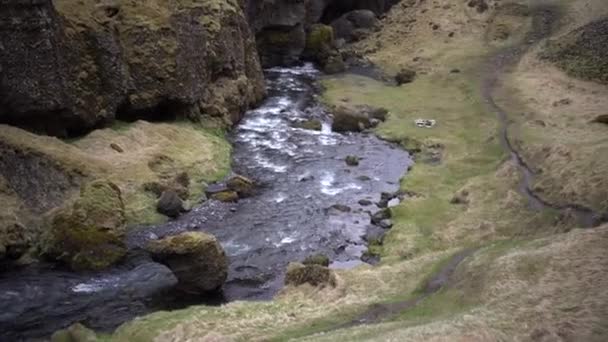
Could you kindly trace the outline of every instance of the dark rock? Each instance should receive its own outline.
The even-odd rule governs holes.
[[[98,6],[94,0],[70,4],[48,0],[12,0],[3,2],[0,8],[0,69],[2,73],[0,84],[0,122],[59,136],[79,135],[117,118],[127,120],[146,119],[150,120],[179,115],[198,120],[203,118],[203,114],[223,117],[228,122],[237,122],[246,108],[260,100],[265,94],[264,80],[253,37],[244,14],[239,6],[220,6],[214,11],[204,2],[199,2],[199,6],[170,6],[161,1],[151,0],[152,5],[141,1],[120,2],[120,13],[108,6]],[[144,12],[144,21],[129,17]],[[198,20],[203,13],[208,13],[207,20]],[[111,16],[107,13],[119,13]]]
[[[115,143],[111,143],[110,146],[112,149],[119,153],[123,153],[124,151],[119,145]]]
[[[452,69],[451,68],[450,73],[460,73],[461,71],[460,69],[456,68]]]
[[[302,262],[305,265],[318,265],[322,266],[327,267],[329,266],[330,262],[329,258],[325,255],[321,254],[316,254],[308,257]]]
[[[359,177],[358,175],[357,180],[364,181],[369,181],[372,179],[368,176],[364,175],[360,176]]]
[[[466,190],[463,190],[459,191],[454,195],[450,201],[451,204],[469,204],[469,198],[468,200],[469,192]]]
[[[468,2],[468,6],[472,8],[476,8],[476,9],[478,13],[482,13],[488,10],[489,9],[489,5],[487,4],[486,0],[471,0]]]
[[[334,31],[336,38],[343,39],[347,42],[358,41],[368,34],[370,30],[378,26],[379,22],[375,13],[369,10],[356,10],[347,13],[332,22],[331,25]]]
[[[416,71],[410,69],[406,69],[404,68],[396,74],[395,79],[398,85],[406,84],[409,83],[413,82],[416,77]]]
[[[346,157],[345,161],[348,166],[358,166],[360,162],[360,158],[356,156],[352,155],[350,155]]]
[[[337,132],[361,131],[375,126],[374,122],[383,121],[385,120],[388,113],[387,109],[364,105],[359,105],[353,107],[341,106],[335,107],[333,112],[334,118],[332,129]]]
[[[312,265],[305,265],[298,263],[289,263],[285,277],[285,285],[300,286],[306,284],[318,287],[325,287],[327,286],[336,287],[336,280],[334,272],[326,267],[314,264]]]
[[[177,288],[186,293],[198,294],[219,289],[225,282],[228,272],[228,260],[222,247],[214,236],[200,232],[187,232],[150,242],[146,248],[152,255],[154,259],[166,265],[172,270],[178,280]]]
[[[374,213],[371,217],[371,222],[376,225],[380,225],[380,222],[384,220],[390,219],[392,217],[390,209],[386,208]]]
[[[393,223],[391,220],[387,219],[383,220],[382,220],[377,224],[380,228],[385,229],[390,229],[393,227]]]
[[[246,177],[240,175],[236,175],[229,179],[226,184],[227,188],[237,193],[240,198],[248,197],[253,195],[255,191],[255,183],[250,179]]]
[[[341,55],[337,55],[335,54],[328,57],[323,66],[323,71],[327,74],[335,74],[343,72],[346,70],[346,65]]]
[[[157,206],[157,211],[162,214],[170,217],[174,218],[178,217],[181,213],[185,211],[184,204],[183,202],[176,192],[172,190],[165,190],[161,195],[158,201]]]
[[[349,207],[345,205],[337,204],[334,205],[333,204],[331,208],[337,210],[341,212],[345,212],[346,213],[351,212],[352,209]]]
[[[320,120],[316,119],[310,119],[312,120],[308,120],[300,122],[295,123],[292,125],[294,128],[298,128],[310,130],[321,131],[322,129],[322,124]]]
[[[605,115],[600,115],[593,119],[592,122],[597,123],[605,124],[608,125],[608,114],[603,114]]]
[[[365,199],[363,199],[358,202],[358,203],[363,206],[369,206],[373,204],[373,202],[369,200]]]

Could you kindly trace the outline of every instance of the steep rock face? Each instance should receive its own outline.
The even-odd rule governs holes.
[[[63,136],[79,134],[117,118],[129,120],[138,118],[157,119],[185,116],[197,120],[206,115],[220,117],[229,124],[238,121],[242,112],[264,95],[264,83],[254,41],[245,16],[236,0],[210,0],[121,2],[110,0],[87,0],[76,2],[65,0],[6,0],[0,9],[0,121],[38,131]]]
[[[398,0],[267,0],[261,1],[247,0],[244,5],[252,28],[256,35],[259,54],[263,65],[267,67],[277,65],[288,65],[298,62],[305,51],[307,38],[311,31],[312,25],[320,23],[329,24],[338,19],[343,15],[354,10],[369,10],[378,15],[389,9]]]

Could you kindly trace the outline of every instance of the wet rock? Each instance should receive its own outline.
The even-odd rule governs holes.
[[[340,204],[336,204],[331,207],[331,208],[341,212],[346,212],[344,213],[351,212],[351,208],[348,206]]]
[[[372,179],[368,176],[362,175],[363,176],[359,176],[358,175],[357,180],[362,181],[369,181]]]
[[[206,188],[205,192],[208,198],[219,201],[224,202],[234,202],[238,201],[239,197],[238,193],[228,188],[227,184],[221,183],[214,183],[216,184],[211,184]]]
[[[348,166],[358,166],[360,162],[360,158],[356,156],[352,155],[350,155],[346,157],[345,161]]]
[[[608,114],[603,114],[605,115],[600,115],[593,119],[592,122],[597,123],[605,124],[608,125]]]
[[[336,285],[335,273],[327,267],[315,264],[311,265],[306,265],[299,263],[289,263],[285,277],[285,284],[287,285],[298,286],[308,284],[317,287],[324,287],[328,286],[335,287]]]
[[[395,80],[397,83],[397,85],[401,85],[413,82],[416,76],[416,71],[415,71],[411,69],[404,68],[399,71],[395,76]]]
[[[333,131],[340,132],[358,132],[370,127],[371,127],[370,118],[365,114],[351,108],[340,106],[333,110],[334,120],[332,126]]]
[[[372,223],[376,225],[380,225],[380,222],[384,220],[390,219],[392,215],[390,209],[386,208],[381,210],[380,210],[372,215],[371,220]]]
[[[327,267],[329,266],[330,262],[329,258],[325,255],[321,254],[316,254],[308,257],[304,259],[303,264],[306,265],[318,265],[322,266]]]
[[[14,259],[20,258],[30,247],[34,242],[36,235],[31,229],[29,229],[24,225],[13,215],[0,215],[0,260],[5,258]]]
[[[97,336],[94,331],[90,330],[80,323],[77,323],[67,328],[60,330],[54,333],[51,337],[51,342],[97,342],[98,340]]]
[[[375,265],[379,263],[380,261],[380,256],[368,250],[363,253],[361,257],[361,261],[371,265]]]
[[[178,289],[184,292],[195,294],[217,290],[223,285],[227,277],[228,265],[228,260],[222,247],[214,236],[200,232],[187,232],[150,242],[146,248],[152,255],[154,259],[170,268],[178,279]]]
[[[337,132],[346,132],[350,131],[357,132],[373,127],[380,121],[385,120],[388,112],[386,109],[382,108],[365,105],[359,105],[354,107],[340,106],[334,108],[334,121],[332,127],[333,130]]]
[[[383,229],[390,229],[393,227],[393,223],[392,221],[388,219],[384,219],[384,220],[379,221],[377,225]]]
[[[341,55],[337,54],[334,54],[329,56],[323,65],[323,69],[324,73],[329,74],[335,74],[343,72],[346,70],[346,65]]]
[[[123,242],[125,231],[125,212],[120,190],[117,186],[107,180],[97,180],[82,187],[80,197],[74,202],[51,212],[49,216],[47,233],[41,246],[44,255],[68,263],[74,270],[98,270],[106,268],[122,259],[126,252],[126,248]]]
[[[363,200],[359,200],[358,203],[362,206],[369,206],[373,204],[373,202],[369,200],[365,199],[361,199]]]
[[[356,10],[346,13],[339,18],[333,21],[331,24],[337,39],[343,39],[347,42],[357,41],[365,37],[373,29],[378,26],[379,22],[374,12],[364,9],[362,10]]]
[[[165,190],[161,195],[158,201],[157,206],[157,211],[160,213],[169,217],[175,218],[185,211],[184,203],[175,191],[169,190]]]
[[[241,175],[236,175],[227,181],[226,185],[228,189],[233,191],[237,193],[240,198],[250,197],[254,194],[255,190],[255,183],[250,179]]]
[[[322,123],[320,120],[316,119],[310,119],[312,120],[308,120],[300,122],[294,123],[293,126],[294,128],[298,128],[310,130],[321,131],[322,129]]]

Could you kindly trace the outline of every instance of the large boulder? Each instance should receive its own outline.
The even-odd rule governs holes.
[[[178,288],[185,293],[198,294],[216,290],[222,287],[227,277],[228,267],[228,260],[222,247],[214,236],[201,232],[186,232],[181,234],[150,242],[146,248],[152,255],[154,259],[170,268],[178,279]]]
[[[176,192],[171,190],[165,190],[161,195],[158,201],[157,206],[157,211],[160,213],[169,217],[175,218],[185,211],[184,204],[183,202]]]
[[[310,263],[306,265],[299,263],[290,263],[288,266],[285,278],[285,284],[287,285],[298,286],[308,284],[317,287],[325,287],[327,286],[336,287],[336,277],[332,270],[327,267],[318,264]]]
[[[347,13],[332,22],[331,25],[334,30],[336,39],[343,39],[348,42],[355,41],[361,39],[364,35],[368,33],[379,25],[379,21],[377,18],[375,13],[369,10],[356,10]]]
[[[226,183],[227,188],[232,191],[237,193],[240,198],[248,197],[253,195],[255,191],[255,185],[254,181],[248,178],[241,175],[235,175],[229,179]]]
[[[0,122],[61,136],[80,134],[117,118],[126,120],[167,118],[183,116],[198,120],[207,115],[218,117],[227,123],[236,122],[247,107],[259,101],[266,91],[254,39],[238,0],[145,1],[41,0],[3,0],[0,13]]]
[[[333,109],[333,113],[334,121],[333,119],[332,129],[337,132],[361,131],[375,126],[380,122],[385,120],[388,113],[387,109],[365,105],[358,105],[356,106],[339,106]]]
[[[79,197],[75,201],[53,211],[49,214],[47,230],[41,246],[43,254],[57,260],[64,261],[76,270],[98,270],[106,268],[122,259],[126,253],[126,249],[123,239],[125,232],[125,219],[124,206],[119,188],[111,182],[104,180],[98,180],[83,186]]]

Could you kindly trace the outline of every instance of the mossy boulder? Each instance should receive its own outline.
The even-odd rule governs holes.
[[[285,278],[285,285],[299,286],[307,284],[317,287],[325,287],[327,286],[336,287],[336,277],[332,270],[327,267],[316,264],[305,265],[300,263],[290,263],[288,266]]]
[[[127,252],[123,239],[125,232],[125,212],[120,190],[116,185],[106,180],[98,180],[83,186],[79,197],[75,201],[53,211],[49,214],[47,231],[41,247],[43,254],[57,260],[66,261],[74,270],[98,270],[106,268],[122,259]]]
[[[201,232],[186,232],[181,234],[150,242],[146,248],[152,255],[155,260],[164,264],[171,269],[178,279],[178,289],[186,293],[199,294],[220,289],[227,277],[228,267],[228,260],[222,247],[214,236]]]
[[[295,128],[299,128],[309,130],[321,131],[322,129],[322,123],[320,120],[316,119],[310,119],[312,120],[308,120],[300,122],[294,123],[293,126]]]
[[[77,323],[65,329],[60,330],[54,333],[51,337],[51,342],[94,342],[99,341],[94,331],[87,328],[83,325],[79,323]]]
[[[337,106],[333,108],[333,114],[334,120],[332,125],[332,129],[337,132],[360,131],[374,127],[380,122],[386,120],[388,112],[386,109],[380,107],[376,107],[365,105],[358,105],[356,106]]]
[[[323,63],[328,57],[334,45],[334,35],[333,28],[330,26],[322,24],[315,24],[310,27],[307,37],[305,53],[307,57],[319,63]]]
[[[161,195],[158,201],[157,206],[157,211],[160,213],[169,217],[175,218],[185,211],[184,203],[176,192],[171,190],[165,190]]]
[[[345,160],[346,164],[349,166],[358,166],[360,162],[360,158],[358,156],[352,155],[348,155]]]
[[[16,217],[7,215],[0,215],[0,260],[5,258],[16,259],[22,256],[30,247],[35,237],[34,233],[20,222]]]
[[[226,184],[227,188],[232,191],[237,193],[239,197],[243,198],[248,197],[253,195],[255,191],[255,185],[254,181],[248,178],[241,175],[236,175],[229,179]]]

